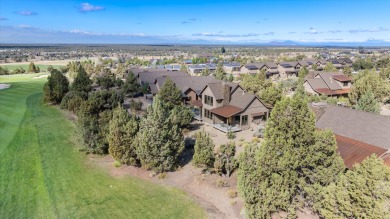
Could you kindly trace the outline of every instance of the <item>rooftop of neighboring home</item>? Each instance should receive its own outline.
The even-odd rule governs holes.
[[[311,86],[312,89],[319,93],[327,95],[340,94],[348,93],[350,90],[349,88],[345,88],[341,87],[339,83],[335,82],[337,81],[342,83],[345,82],[351,82],[353,78],[349,77],[348,77],[341,73],[337,72],[325,72],[317,71],[319,72],[310,73],[306,78],[307,83]]]
[[[242,65],[240,63],[236,62],[227,62],[223,63],[223,66],[226,67],[239,67]]]
[[[293,68],[299,64],[298,62],[294,61],[290,62],[280,62],[279,65],[284,68]]]
[[[308,67],[309,66],[316,63],[316,60],[314,59],[305,59],[307,60],[302,60],[297,62],[302,66]]]
[[[159,77],[157,78],[155,83],[156,87],[156,90],[152,90],[154,86],[152,84],[151,89],[152,93],[155,94],[157,93],[159,88],[161,88],[167,79],[169,77],[178,88],[183,92],[188,91],[186,90],[191,89],[194,91],[199,95],[202,90],[208,83],[219,82],[221,81],[219,80],[218,80],[211,76],[192,76],[186,75],[188,76],[175,76],[171,77],[169,76]]]
[[[156,79],[159,77],[168,76],[172,77],[177,76],[187,76],[189,75],[185,72],[177,71],[167,71],[167,69],[157,69],[148,68],[144,68],[140,69],[132,69],[129,71],[134,73],[135,77],[139,79],[139,82],[144,84],[146,83],[151,84],[155,83]]]
[[[316,115],[316,127],[320,129],[331,129],[336,135],[336,140],[339,148],[338,150],[344,161],[349,168],[365,159],[367,157],[374,153],[380,157],[390,150],[390,117],[383,116],[375,114],[339,106],[324,104],[313,104],[311,106]]]
[[[215,70],[217,66],[215,65],[217,64],[211,63],[209,64],[199,64],[189,65],[188,68],[193,69],[202,69],[209,68],[211,70]]]

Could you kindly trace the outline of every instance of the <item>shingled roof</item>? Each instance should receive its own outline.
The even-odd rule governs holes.
[[[171,77],[180,76],[187,76],[189,75],[185,72],[179,71],[168,71],[164,69],[165,70],[149,69],[142,69],[142,71],[140,70],[132,71],[136,77],[138,77],[141,83],[146,83],[151,84],[155,83],[156,79],[160,77],[167,76]]]
[[[326,104],[325,106],[314,108],[315,109],[321,109],[322,113],[317,116],[316,127],[320,129],[331,129],[335,134],[343,136],[362,142],[389,150],[390,148],[390,117],[375,114],[343,107]]]
[[[194,90],[199,96],[200,93],[207,84],[212,83],[219,82],[223,82],[220,80],[218,80],[211,76],[192,76],[186,75],[188,76],[179,76],[169,77],[179,89],[183,92],[188,91],[186,90],[190,89]],[[156,82],[160,88],[162,87],[167,77],[157,77]]]

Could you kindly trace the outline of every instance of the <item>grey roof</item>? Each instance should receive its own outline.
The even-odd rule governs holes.
[[[220,80],[218,80],[211,76],[191,76],[187,75],[189,76],[178,76],[170,77],[168,76],[181,91],[184,92],[188,90],[190,88],[196,92],[198,94],[200,93],[207,84],[215,82],[220,82]],[[155,82],[160,86],[158,87],[162,87],[167,77],[158,77]]]
[[[266,64],[264,63],[249,63],[245,65],[244,64],[245,68],[252,70],[257,70],[264,66]]]
[[[273,69],[277,68],[277,64],[274,62],[266,62],[265,65],[269,68]]]
[[[366,112],[339,106],[325,105],[321,113],[317,114],[316,127],[322,129],[332,129],[334,133],[343,136],[357,140],[366,143],[387,149],[390,149],[390,117],[378,115],[371,113]]]
[[[230,86],[232,88],[229,90],[233,91],[237,86],[240,86],[236,83],[230,82],[226,82],[218,81],[220,82],[216,82],[207,84],[207,85],[210,89],[216,99],[219,100],[224,98],[223,95],[223,85],[226,84]]]
[[[239,67],[242,65],[240,63],[236,62],[230,62],[226,63],[223,63],[223,66],[226,67]]]
[[[188,74],[184,72],[178,71],[146,71],[144,72],[140,72],[138,73],[139,79],[141,83],[146,83],[150,84],[155,83],[156,79],[159,77],[168,76],[172,77],[177,76],[188,76]]]
[[[306,80],[313,89],[315,90],[323,88],[328,88],[328,87],[325,83],[321,78],[310,78],[306,79]]]
[[[244,109],[257,97],[254,94],[250,93],[244,91],[240,98],[232,98],[230,101],[230,105],[231,105]]]
[[[290,68],[294,67],[298,64],[300,64],[298,62],[294,61],[292,62],[283,62],[279,63],[279,65],[285,68]]]
[[[315,75],[319,75],[323,80],[329,88],[329,89],[334,90],[339,90],[343,88],[333,79],[334,74],[335,75],[343,75],[342,73],[336,72],[319,72]]]
[[[149,88],[152,94],[157,94],[158,92],[156,84],[149,84]]]

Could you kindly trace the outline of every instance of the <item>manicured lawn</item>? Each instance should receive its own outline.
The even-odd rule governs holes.
[[[0,218],[201,218],[205,217],[203,210],[181,191],[160,186],[131,177],[114,178],[98,168],[85,165],[87,157],[79,149],[79,136],[74,124],[64,117],[63,113],[54,107],[47,106],[42,104],[42,86],[46,79],[32,79],[33,75],[17,75],[13,76],[0,76],[0,83],[10,83],[12,87],[5,90],[0,90]]]
[[[25,70],[27,71],[28,69],[29,64],[15,64],[13,65],[0,65],[1,67],[6,68],[11,71],[17,68],[21,67]],[[49,66],[50,65],[34,64],[39,67],[41,71],[46,71]],[[52,65],[52,67],[57,68],[64,66],[62,65]]]

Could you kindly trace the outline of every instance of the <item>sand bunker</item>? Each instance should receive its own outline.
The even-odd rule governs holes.
[[[0,84],[0,90],[6,89],[10,87],[12,85],[8,84]]]

